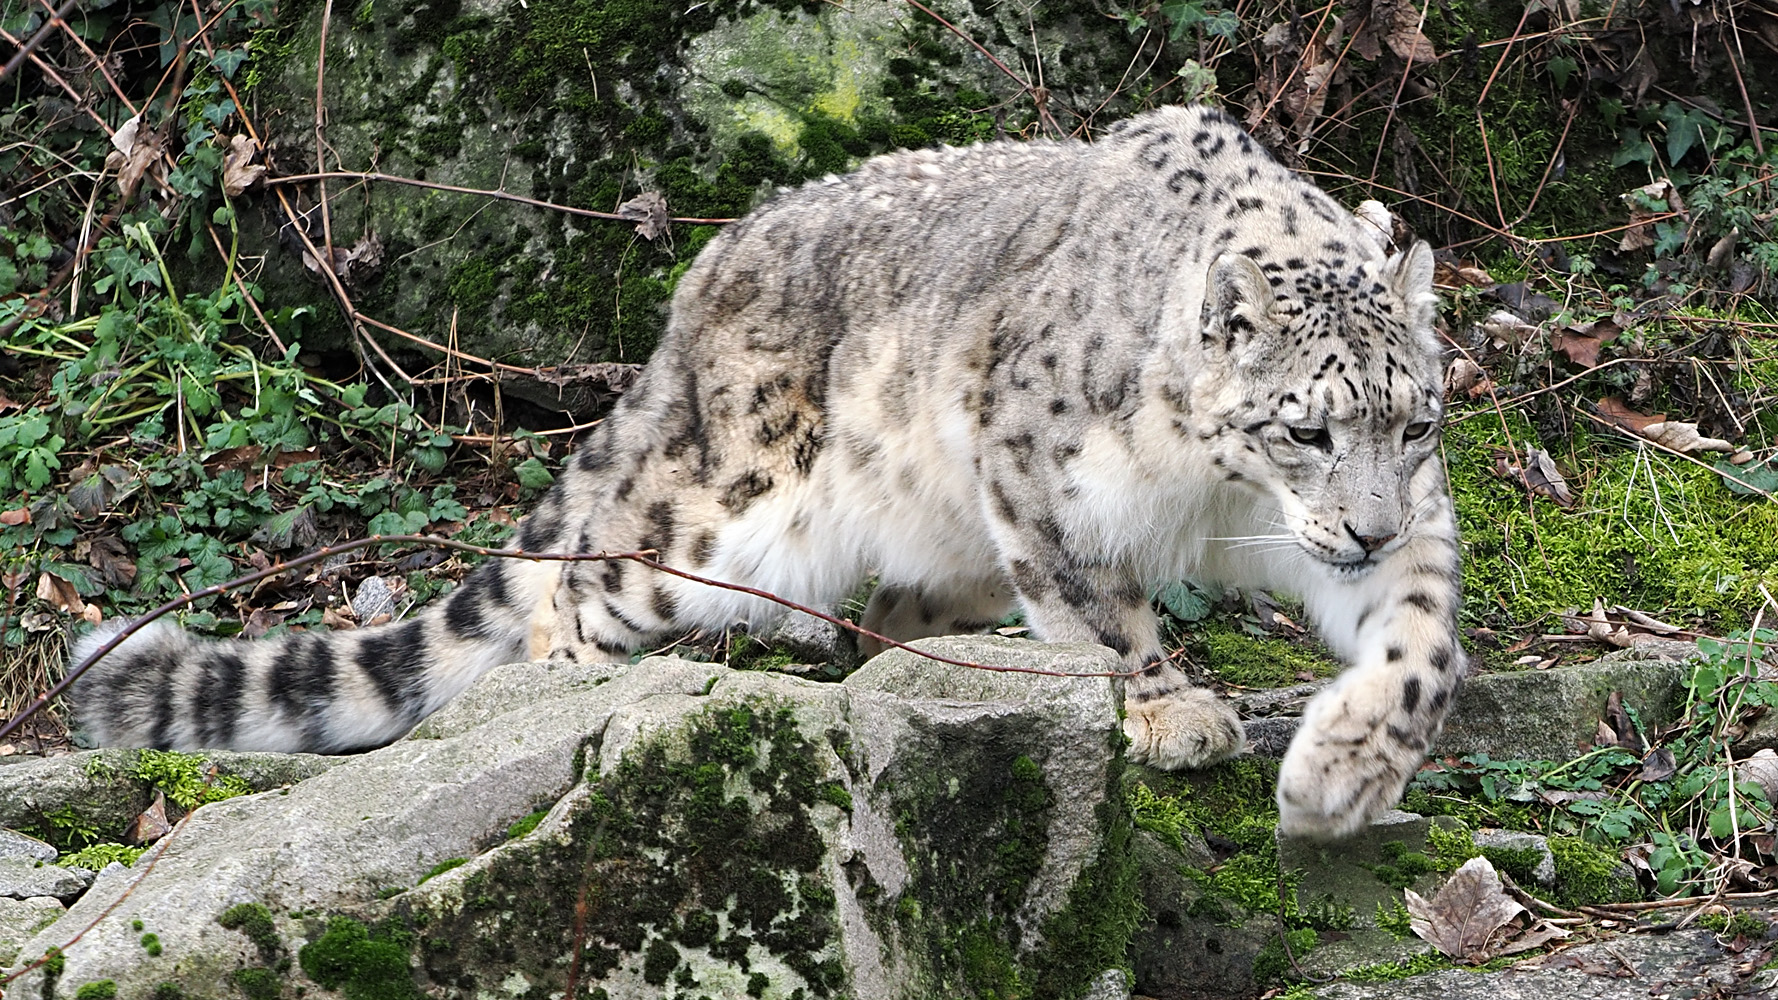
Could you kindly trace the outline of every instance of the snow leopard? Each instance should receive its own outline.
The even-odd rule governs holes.
[[[1374,228],[1277,162],[1221,110],[1165,106],[1125,120],[1094,141],[1009,141],[895,152],[775,196],[711,240],[678,282],[654,357],[517,530],[517,548],[529,552],[655,551],[663,564],[828,608],[876,577],[861,625],[897,640],[989,630],[1017,608],[1038,639],[1101,644],[1121,657],[1128,759],[1170,769],[1203,767],[1244,749],[1242,720],[1215,692],[1194,685],[1163,648],[1152,589],[1177,580],[1293,592],[1347,669],[1309,703],[1278,775],[1282,830],[1323,839],[1349,834],[1394,804],[1433,742],[1463,678],[1457,533],[1438,448],[1443,397],[1431,250],[1421,241],[1394,253]],[[100,744],[348,753],[392,742],[496,665],[526,658],[621,663],[652,642],[696,628],[767,625],[780,608],[759,598],[664,575],[637,563],[492,560],[414,618],[376,627],[244,641],[208,641],[158,623],[129,639],[77,685],[78,718]],[[113,624],[78,643],[81,658],[115,633]]]

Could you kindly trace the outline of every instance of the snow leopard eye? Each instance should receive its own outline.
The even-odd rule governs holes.
[[[1291,426],[1289,430],[1290,437],[1299,444],[1321,448],[1325,450],[1331,449],[1331,437],[1325,427]]]
[[[1412,442],[1420,440],[1426,437],[1432,432],[1434,425],[1429,421],[1415,421],[1406,427],[1403,434],[1404,442]]]

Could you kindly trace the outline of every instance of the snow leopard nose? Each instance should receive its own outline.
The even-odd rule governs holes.
[[[1364,535],[1359,533],[1348,521],[1344,526],[1348,533],[1364,550],[1368,554],[1375,553],[1397,536],[1395,532],[1383,535]]]

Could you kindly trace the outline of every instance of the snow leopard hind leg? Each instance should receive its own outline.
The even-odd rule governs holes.
[[[865,629],[904,643],[927,637],[987,633],[1015,608],[1012,586],[999,574],[987,577],[919,583],[881,582],[872,592],[859,625]],[[868,636],[859,636],[859,652],[868,659],[889,647]]]

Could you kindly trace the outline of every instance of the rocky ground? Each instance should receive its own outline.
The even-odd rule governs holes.
[[[433,996],[751,997],[1036,996],[1113,998],[1686,997],[1778,996],[1770,900],[1737,898],[1654,903],[1630,866],[1606,874],[1595,906],[1573,902],[1572,872],[1539,834],[1471,831],[1458,819],[1393,812],[1359,838],[1333,846],[1270,841],[1264,776],[1313,684],[1245,697],[1256,754],[1204,776],[1180,778],[1122,764],[1115,703],[1104,678],[971,671],[893,652],[835,684],[664,658],[620,668],[522,664],[503,668],[392,747],[357,756],[88,752],[0,765],[0,825],[27,832],[0,836],[0,956],[17,997],[288,997],[333,990],[352,1000]],[[1680,711],[1688,665],[1665,657],[1476,677],[1466,691],[1439,752],[1548,757],[1592,741],[1613,691],[1650,727]],[[1087,674],[1116,667],[1107,650],[983,638],[933,641],[929,649],[976,662]],[[1211,829],[1156,823],[1158,804],[1256,814],[1232,842]],[[154,845],[129,864],[57,849],[41,839],[127,840],[131,832]],[[1291,954],[1282,950],[1276,886],[1287,877]],[[1265,861],[1244,887],[1234,877],[1256,857]],[[1775,732],[1746,733],[1747,753]]]

